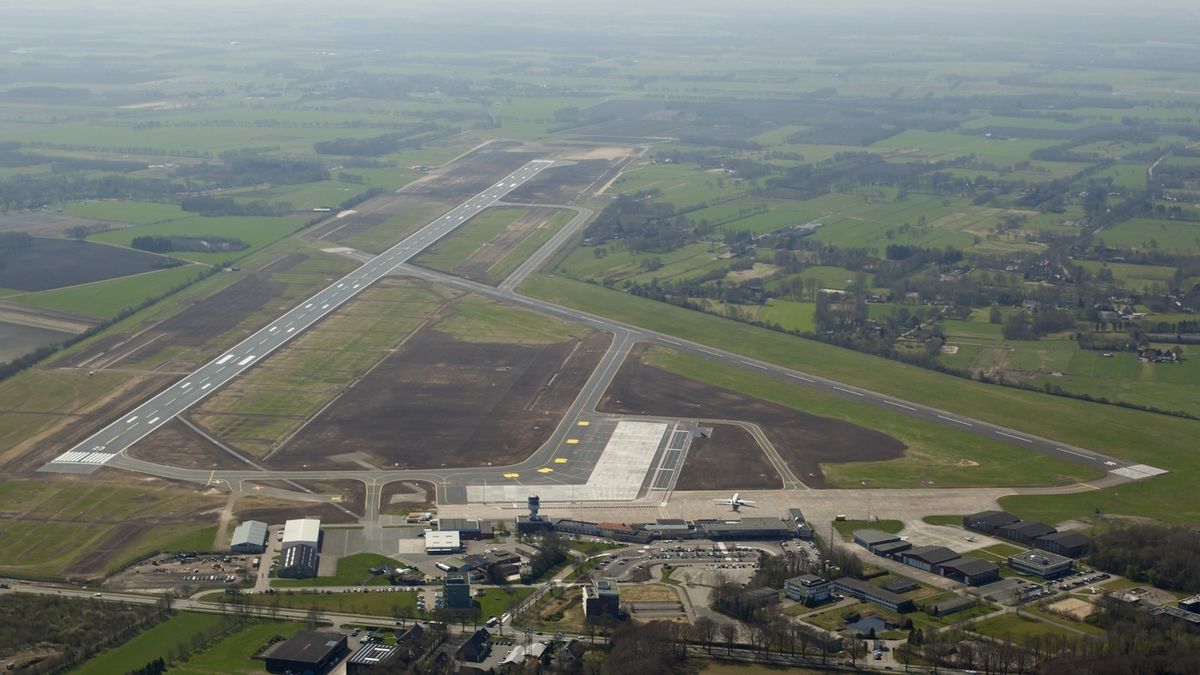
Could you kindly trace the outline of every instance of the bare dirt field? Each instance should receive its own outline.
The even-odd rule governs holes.
[[[61,343],[75,334],[42,328],[0,321],[0,364],[9,361],[34,351],[41,347]]]
[[[327,466],[329,456],[351,451],[368,453],[382,466],[412,468],[465,467],[510,463],[523,459],[543,443],[590,374],[609,343],[608,335],[590,334],[583,339],[542,345],[528,345],[460,342],[450,335],[426,328],[416,334],[318,417],[299,435],[273,455],[268,463],[280,467]]]
[[[297,481],[297,484],[318,493],[331,496],[333,502],[361,516],[365,515],[364,507],[366,491],[364,483],[358,480],[326,480],[322,481]]]
[[[97,281],[160,269],[167,259],[158,255],[90,242],[34,237],[30,246],[0,253],[0,287],[24,291],[39,291]]]
[[[479,247],[465,260],[453,269],[454,274],[482,283],[495,285],[503,280],[494,278],[489,272],[507,253],[523,239],[537,229],[550,226],[550,221],[559,210],[550,208],[531,208],[526,214],[517,219],[498,235]]]
[[[50,237],[65,237],[66,230],[81,225],[86,227],[105,226],[99,221],[94,219],[77,217],[60,213],[53,213],[40,210],[5,214],[0,217],[0,232],[12,232],[21,231],[35,236]]]
[[[131,457],[182,468],[205,469],[248,469],[248,465],[204,438],[178,419],[174,419],[133,445],[126,453]]]
[[[404,515],[413,511],[428,509],[436,504],[436,487],[431,483],[423,481],[393,481],[384,485],[380,496],[380,512],[385,514]]]
[[[595,189],[607,182],[623,162],[623,158],[618,160],[590,159],[563,163],[539,174],[507,196],[505,200],[514,203],[543,204],[567,204],[580,201],[587,198],[589,188]]]
[[[598,406],[602,412],[694,418],[725,419],[753,422],[759,425],[793,472],[808,485],[819,488],[824,485],[820,462],[882,461],[901,457],[905,446],[893,437],[846,422],[808,414],[644,365],[639,359],[646,349],[640,345],[631,353]],[[725,461],[736,462],[736,458],[730,457]]]
[[[1084,621],[1089,616],[1097,610],[1096,605],[1077,598],[1068,598],[1053,603],[1047,606],[1047,609],[1065,614],[1077,620]]]
[[[287,519],[304,518],[318,518],[324,523],[344,524],[357,522],[357,518],[339,509],[333,503],[301,502],[288,502],[277,499],[254,497],[249,497],[238,500],[234,508],[234,517],[239,523],[248,520],[257,520],[271,524],[283,524]]]
[[[753,437],[741,427],[730,425],[714,425],[712,435],[707,438],[695,437],[689,450],[676,487],[680,490],[723,490],[775,489],[783,486],[778,472],[774,469]]]
[[[501,178],[532,160],[542,158],[544,154],[515,142],[494,142],[432,173],[424,179],[410,184],[401,190],[403,194],[421,195],[437,199],[450,201],[456,204],[488,188]]]

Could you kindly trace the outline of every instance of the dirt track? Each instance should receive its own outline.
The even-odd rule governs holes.
[[[646,349],[640,345],[630,355],[601,401],[599,408],[604,412],[696,418],[729,419],[757,423],[798,478],[812,487],[825,486],[819,463],[825,462],[880,461],[901,457],[905,446],[899,440],[882,433],[842,421],[808,414],[644,365],[639,359]],[[742,457],[728,453],[714,465],[726,468],[737,466]]]
[[[582,340],[545,345],[523,345],[461,342],[437,330],[425,329],[417,333],[307,427],[304,431],[271,457],[270,464],[278,467],[335,466],[326,458],[348,452],[366,453],[382,466],[410,468],[468,467],[519,461],[533,452],[548,436],[597,364],[609,341],[608,335],[593,334]]]

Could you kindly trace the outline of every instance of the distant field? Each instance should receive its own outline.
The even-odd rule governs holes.
[[[33,238],[33,246],[0,253],[0,288],[32,292],[101,281],[112,278],[156,271],[166,266],[169,261],[159,255],[98,245],[93,243],[43,238]]]
[[[185,251],[172,252],[172,256],[197,262],[212,264],[237,260],[295,231],[305,223],[302,217],[215,217],[191,216],[185,218],[104,232],[91,236],[89,240],[125,246],[130,246],[133,239],[139,236],[185,236],[202,238],[207,236],[237,239],[249,244],[248,248],[236,251],[208,253]]]
[[[194,281],[202,274],[201,268],[191,265],[179,267],[72,287],[11,296],[6,299],[18,302],[98,318],[109,318],[126,308],[135,307],[147,298],[162,294],[175,287]]]
[[[207,631],[220,630],[229,620],[219,615],[185,612],[177,614],[166,621],[139,634],[123,644],[100,653],[78,668],[70,671],[76,675],[109,675],[122,672],[147,664],[158,658],[171,659],[178,647],[190,648],[194,638]]]

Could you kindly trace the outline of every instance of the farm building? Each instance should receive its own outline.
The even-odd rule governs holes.
[[[293,519],[286,520],[281,545],[285,549],[294,545],[307,545],[319,550],[320,536],[320,519]]]
[[[300,631],[289,639],[275,645],[264,657],[266,668],[269,672],[276,673],[294,672],[299,673],[322,671],[347,652],[347,637],[340,633],[317,631]]]
[[[266,550],[266,546],[269,535],[267,523],[251,520],[241,523],[234,531],[230,548],[231,552],[237,554],[261,554]]]

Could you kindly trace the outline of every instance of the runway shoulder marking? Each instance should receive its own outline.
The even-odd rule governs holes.
[[[907,410],[914,411],[918,410],[915,407],[893,401],[884,399],[884,403]]]
[[[834,386],[833,388],[839,391],[853,395],[863,397],[864,395],[863,393],[852,390],[838,386]]]
[[[995,434],[1003,436],[1027,443],[1033,442],[1030,439],[1000,431],[994,431]]]
[[[972,423],[968,422],[944,415],[938,414],[937,417],[941,419],[946,420],[958,424],[970,427],[974,426]],[[1025,440],[1024,438],[1019,440]]]

